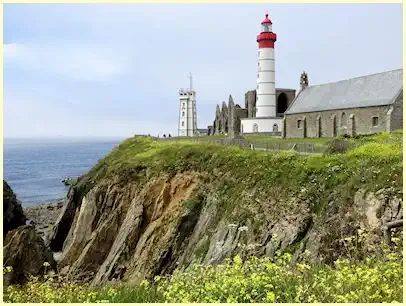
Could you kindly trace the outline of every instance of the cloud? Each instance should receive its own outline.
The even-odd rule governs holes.
[[[4,55],[5,65],[13,65],[24,70],[48,74],[55,77],[62,77],[77,81],[94,82],[104,82],[126,73],[126,69],[128,58],[124,55],[115,55],[113,51],[107,48],[103,45],[73,42],[63,42],[19,43],[4,44]]]

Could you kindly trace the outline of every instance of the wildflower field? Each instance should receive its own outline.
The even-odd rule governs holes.
[[[383,247],[381,251],[362,260],[344,258],[336,260],[333,265],[318,264],[310,264],[305,261],[295,262],[289,253],[279,254],[273,258],[260,258],[252,257],[243,261],[238,255],[217,266],[193,265],[182,271],[177,269],[171,276],[156,277],[151,281],[144,281],[137,285],[129,285],[123,282],[101,288],[92,288],[86,285],[70,283],[51,275],[42,280],[34,279],[24,286],[4,286],[4,302],[28,302],[32,303],[43,302],[140,302],[159,302],[182,303],[200,302],[204,303],[219,302],[235,303],[240,302],[246,303],[301,302],[313,303],[338,302],[402,302],[403,290],[403,280],[401,242],[399,238],[393,238],[391,248]],[[11,272],[6,268],[4,273]]]

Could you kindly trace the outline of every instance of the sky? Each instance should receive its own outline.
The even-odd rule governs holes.
[[[275,50],[276,87],[298,89],[301,71],[307,71],[310,85],[337,81],[348,78],[402,68],[402,4],[151,4],[4,4],[4,115],[4,138],[77,137],[129,137],[135,134],[177,134],[179,110],[178,90],[189,86],[188,72],[193,74],[193,86],[197,93],[197,119],[199,128],[205,128],[213,122],[216,105],[228,100],[230,93],[236,103],[243,106],[245,91],[256,89],[257,47],[256,38],[266,10],[273,22],[273,30],[277,35]]]

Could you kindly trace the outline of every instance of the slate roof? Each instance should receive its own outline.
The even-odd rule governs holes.
[[[332,83],[310,86],[305,89],[298,94],[291,106],[284,114],[290,114],[342,109],[363,107],[389,105],[393,103],[403,86],[403,69],[389,71],[360,77],[340,81]]]

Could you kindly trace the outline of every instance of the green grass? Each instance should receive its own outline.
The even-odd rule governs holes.
[[[223,213],[231,211],[239,202],[243,208],[247,204],[240,195],[242,181],[248,191],[255,186],[258,194],[265,198],[276,195],[274,191],[278,190],[278,197],[296,196],[307,197],[313,204],[314,212],[320,211],[331,200],[339,201],[350,190],[362,188],[373,191],[384,188],[392,187],[402,191],[402,137],[384,134],[354,139],[356,147],[344,153],[320,156],[300,156],[288,151],[278,152],[252,151],[231,146],[192,142],[185,140],[173,142],[154,141],[146,137],[130,138],[123,142],[93,168],[88,175],[92,182],[119,176],[122,184],[130,182],[143,182],[153,177],[189,171],[201,173],[209,181],[215,182],[212,187],[222,196],[223,205]]]
[[[324,145],[322,144],[327,144],[333,138],[283,138],[267,135],[258,135],[252,134],[254,135],[250,135],[246,134],[248,135],[244,135],[244,138],[251,141],[262,141],[278,143],[304,143],[319,144]]]

